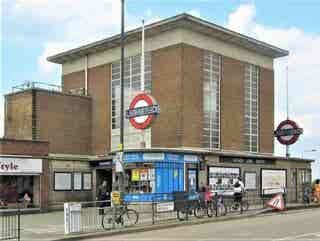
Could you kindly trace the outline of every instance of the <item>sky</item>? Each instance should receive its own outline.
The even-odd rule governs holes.
[[[319,109],[320,97],[320,62],[318,58],[320,54],[320,0],[271,0],[267,1],[213,0],[126,0],[126,29],[131,29],[140,25],[142,19],[149,23],[185,12],[277,46],[290,51],[289,57],[278,59],[274,62],[275,78],[275,127],[286,118],[286,70],[288,66],[289,90],[289,117],[297,122],[304,130],[304,134],[299,138],[298,142],[290,147],[291,156],[310,158],[317,160],[313,167],[313,177],[320,177],[320,113]],[[1,29],[0,68],[1,79],[0,92],[1,96],[11,91],[12,87],[23,83],[29,80],[57,84],[61,84],[61,67],[46,61],[47,56],[119,33],[120,29],[120,0],[24,0],[0,0],[1,6],[0,31]],[[0,136],[3,136],[3,98],[0,98]],[[285,155],[285,147],[275,142],[275,151],[277,155]]]

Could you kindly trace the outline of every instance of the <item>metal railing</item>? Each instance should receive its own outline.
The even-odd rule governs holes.
[[[20,240],[20,232],[21,228],[20,215],[20,209],[17,209],[13,210],[0,210],[0,240],[4,240],[15,239]]]
[[[250,214],[267,208],[266,202],[271,199],[274,194],[268,196],[262,195],[258,192],[248,191],[243,197],[241,202],[237,205],[234,196],[226,196],[219,194],[213,196],[211,201],[209,202],[203,200],[204,193],[191,194],[187,193],[177,193],[155,194],[151,201],[145,202],[130,202],[119,205],[111,206],[110,201],[85,202],[81,203],[81,222],[80,233],[87,233],[99,231],[129,228],[135,226],[144,226],[181,221],[189,221],[201,219],[217,218],[221,218],[225,216]],[[303,199],[295,200],[288,199],[288,193],[284,195],[286,205],[296,204],[309,205],[309,203],[303,202]],[[302,189],[296,196],[303,197]]]

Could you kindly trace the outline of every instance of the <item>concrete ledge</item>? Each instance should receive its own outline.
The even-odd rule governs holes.
[[[307,206],[305,205],[293,206],[289,207],[284,211],[281,212],[270,209],[256,210],[256,212],[252,211],[251,213],[239,215],[233,215],[216,218],[215,217],[202,219],[196,219],[188,221],[177,221],[175,222],[158,224],[145,226],[138,226],[130,228],[122,229],[118,229],[110,231],[100,231],[93,233],[81,234],[71,235],[67,235],[61,238],[55,239],[55,241],[70,240],[77,240],[93,238],[100,238],[106,236],[113,236],[117,235],[134,233],[172,228],[181,226],[198,225],[206,223],[220,222],[232,220],[237,220],[262,216],[267,215],[284,214],[288,213],[285,211],[296,210],[309,209],[316,208],[320,208],[320,204],[312,204]]]

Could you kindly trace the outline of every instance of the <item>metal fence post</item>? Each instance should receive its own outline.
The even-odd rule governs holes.
[[[154,199],[153,198],[152,205],[152,225],[156,224],[155,223],[155,209],[154,205],[155,205]]]
[[[218,208],[219,202],[218,204],[219,201],[217,193],[215,196],[215,210],[216,208],[215,212],[215,216],[218,217]]]
[[[20,241],[20,236],[21,232],[20,234],[21,229],[20,226],[21,228],[20,216],[21,212],[20,214],[20,207],[18,207],[18,241]]]
[[[110,208],[112,208],[112,217],[113,215],[112,222],[112,229],[115,229],[116,217],[116,205],[114,205]]]

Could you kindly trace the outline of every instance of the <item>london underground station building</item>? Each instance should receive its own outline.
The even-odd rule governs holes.
[[[175,191],[195,191],[205,185],[222,192],[232,192],[232,184],[238,176],[242,177],[250,195],[271,194],[286,189],[288,201],[301,200],[301,192],[303,185],[311,180],[311,160],[274,156],[274,79],[273,60],[289,55],[287,51],[186,14],[182,14],[145,26],[145,92],[153,96],[162,110],[150,127],[142,131],[136,129],[125,119],[124,156],[127,184],[127,201],[150,201],[156,193],[171,193]],[[43,182],[41,188],[45,190],[42,204],[38,201],[35,205],[44,208],[59,206],[66,201],[87,201],[95,199],[97,187],[103,180],[107,180],[111,190],[113,166],[112,157],[119,144],[120,112],[120,35],[112,37],[52,56],[47,59],[62,66],[62,89],[58,91],[31,86],[5,95],[5,137],[2,142],[14,139],[13,146],[21,140],[29,141],[35,146],[47,144],[48,152],[32,154],[33,146],[24,153],[19,152],[8,155],[0,149],[3,162],[13,161],[17,158],[36,158],[43,161],[41,173],[36,173]],[[124,89],[126,110],[134,97],[141,92],[141,28],[126,32]],[[1,171],[1,178],[10,184],[13,174],[18,186],[18,179],[26,173],[14,173]],[[32,181],[33,196],[43,196],[36,177]],[[142,149],[141,142],[146,143]]]

